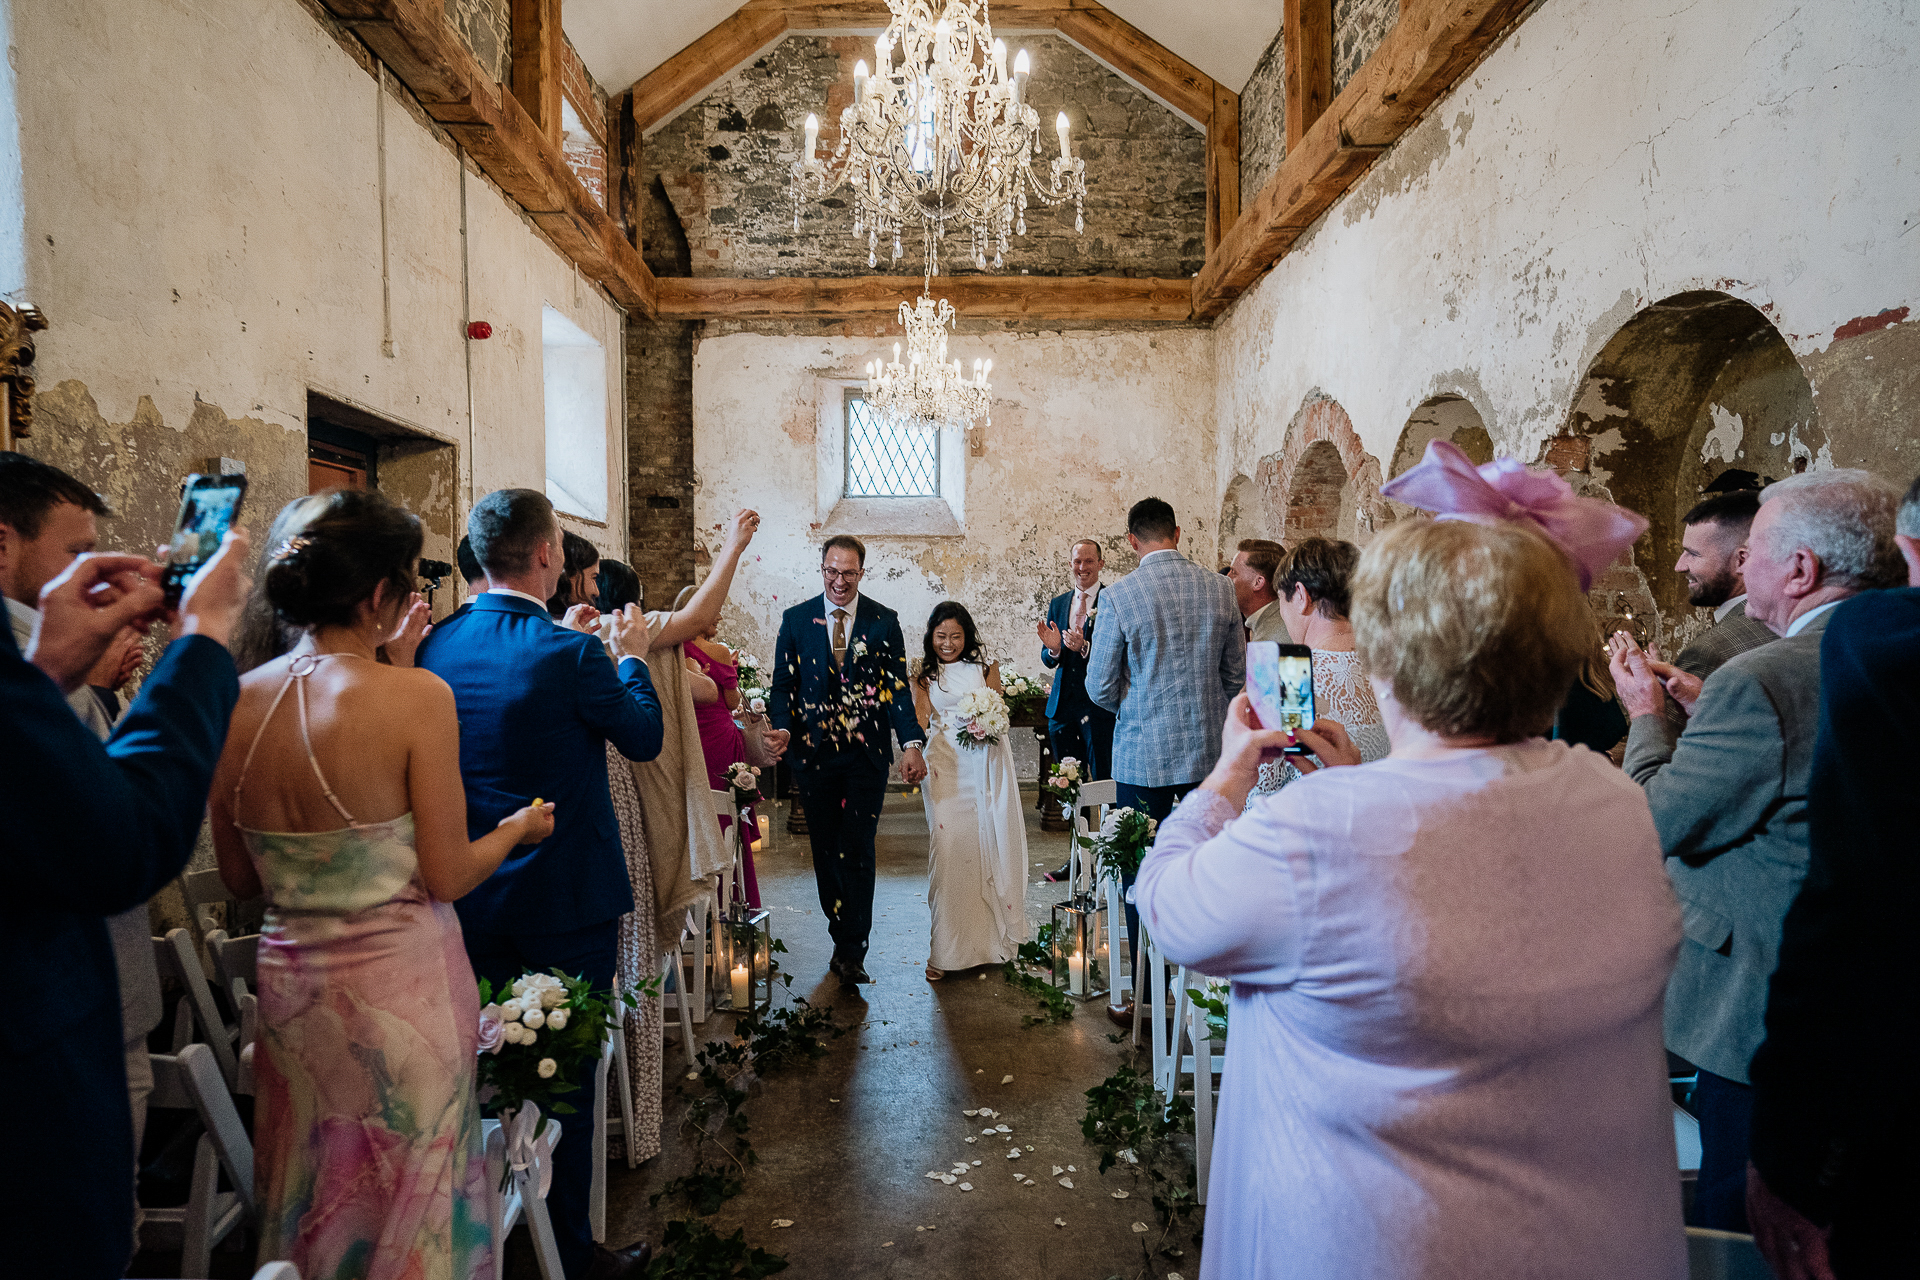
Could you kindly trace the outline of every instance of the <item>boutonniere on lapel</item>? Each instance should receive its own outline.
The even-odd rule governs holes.
[[[867,656],[868,650],[865,640],[856,638],[852,642],[848,651],[851,657],[857,660]]]

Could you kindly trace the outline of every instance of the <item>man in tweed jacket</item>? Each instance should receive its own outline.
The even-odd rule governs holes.
[[[1187,559],[1176,549],[1181,533],[1170,505],[1155,497],[1135,503],[1128,515],[1128,541],[1140,559],[1139,568],[1103,591],[1101,617],[1086,671],[1086,690],[1093,703],[1116,713],[1112,770],[1119,803],[1164,820],[1178,800],[1205,778],[1218,759],[1227,704],[1244,686],[1246,636],[1230,580]],[[1130,952],[1139,927],[1132,903],[1127,906]]]
[[[1683,734],[1676,734],[1662,710],[1666,691],[1687,698],[1688,678],[1622,644],[1612,665],[1623,703],[1632,716],[1624,769],[1645,788],[1681,907],[1684,940],[1666,998],[1666,1045],[1700,1069],[1693,1104],[1700,1121],[1703,1153],[1691,1223],[1698,1226],[1746,1231],[1744,1203],[1752,1097],[1747,1065],[1762,1038],[1768,977],[1775,967],[1784,919],[1808,865],[1807,795],[1820,703],[1820,642],[1831,608],[1861,591],[1902,581],[1904,568],[1893,539],[1897,491],[1863,471],[1826,471],[1794,477],[1766,489],[1750,532],[1745,574],[1752,614],[1782,638],[1729,659],[1699,689]]]
[[[1677,656],[1673,664],[1703,681],[1730,658],[1776,639],[1771,629],[1747,615],[1744,575],[1749,530],[1760,503],[1758,489],[1741,489],[1712,495],[1694,506],[1683,518],[1682,553],[1674,568],[1686,576],[1690,605],[1714,609],[1714,624],[1693,639]]]

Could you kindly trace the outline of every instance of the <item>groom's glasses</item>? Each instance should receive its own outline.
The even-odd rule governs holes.
[[[823,577],[839,581],[857,581],[863,574],[863,569],[858,569],[851,571],[841,571],[822,568]]]

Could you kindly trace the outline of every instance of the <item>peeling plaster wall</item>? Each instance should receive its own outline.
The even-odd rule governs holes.
[[[1218,325],[1216,495],[1286,444],[1286,426],[1317,387],[1341,402],[1370,456],[1388,462],[1414,408],[1438,394],[1471,400],[1499,451],[1531,460],[1564,428],[1589,368],[1618,329],[1649,304],[1691,290],[1716,290],[1751,303],[1773,322],[1808,376],[1834,465],[1868,465],[1905,484],[1920,466],[1920,324],[1909,318],[1920,292],[1920,259],[1910,234],[1920,219],[1920,167],[1914,163],[1910,89],[1920,71],[1920,13],[1896,0],[1853,5],[1845,22],[1788,0],[1690,6],[1677,12],[1652,0],[1547,0],[1388,154]]]
[[[29,277],[25,294],[52,322],[38,340],[39,411],[28,451],[63,466],[105,493],[120,514],[104,527],[108,545],[149,548],[172,527],[179,477],[214,455],[244,460],[251,482],[247,519],[259,539],[276,509],[306,489],[306,407],[309,388],[453,445],[459,467],[452,483],[418,458],[394,459],[382,482],[434,525],[458,530],[474,491],[543,484],[545,457],[540,310],[552,304],[605,346],[610,388],[619,386],[621,318],[482,176],[466,175],[473,317],[492,322],[492,339],[468,344],[462,333],[461,170],[453,148],[395,88],[384,102],[394,356],[383,355],[377,79],[295,0],[76,0],[15,8]],[[618,396],[609,396],[610,526],[576,525],[611,555],[626,552]],[[473,367],[471,429],[466,368],[469,345]],[[451,560],[451,541],[426,553]]]
[[[1124,539],[1125,512],[1139,498],[1156,494],[1173,504],[1184,529],[1183,549],[1203,564],[1214,564],[1218,502],[1207,471],[1213,452],[1211,333],[1190,330],[955,335],[955,354],[993,359],[994,405],[982,456],[966,458],[964,537],[865,536],[869,568],[862,590],[900,613],[909,651],[918,654],[926,617],[935,603],[949,597],[969,605],[991,651],[1031,672],[1039,669],[1034,626],[1051,596],[1066,588],[1069,545],[1085,535],[1103,542],[1111,580],[1134,563]],[[694,362],[696,517],[699,536],[711,542],[734,510],[751,504],[764,519],[731,595],[722,635],[771,663],[781,611],[820,592],[818,526],[829,514],[818,506],[817,404],[827,395],[833,405],[882,345],[881,338],[799,337],[739,333],[699,342]]]

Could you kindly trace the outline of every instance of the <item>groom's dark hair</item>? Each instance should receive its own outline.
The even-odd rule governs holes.
[[[1128,533],[1144,541],[1164,542],[1172,539],[1178,530],[1174,509],[1166,502],[1156,497],[1149,497],[1134,504],[1128,512]]]
[[[850,535],[843,534],[830,537],[823,543],[821,557],[822,565],[830,552],[837,548],[845,549],[854,553],[863,568],[866,550],[863,543],[857,538]]]
[[[472,550],[481,565],[491,574],[506,575],[523,573],[530,567],[533,554],[540,544],[552,540],[555,527],[554,509],[547,496],[535,490],[516,488],[493,491],[475,505],[469,517],[468,530]]]

